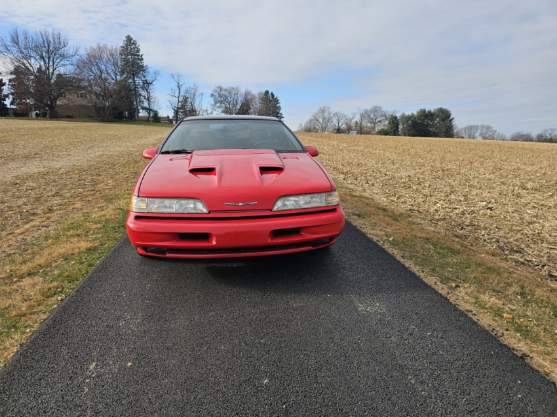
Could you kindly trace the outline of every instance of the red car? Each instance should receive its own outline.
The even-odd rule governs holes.
[[[138,180],[132,199],[131,210],[126,225],[129,238],[140,255],[174,258],[229,258],[294,253],[327,247],[334,243],[344,227],[344,216],[333,182],[321,164],[313,158],[318,155],[316,148],[302,145],[290,129],[277,118],[249,116],[189,117],[178,124],[159,147],[146,149],[142,155],[151,160]]]

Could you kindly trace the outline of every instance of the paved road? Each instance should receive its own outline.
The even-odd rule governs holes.
[[[308,254],[242,263],[209,264],[146,259],[135,255],[126,240],[119,244],[74,294],[52,316],[0,374],[0,416],[210,416],[214,415],[309,416],[325,415],[432,416],[557,416],[557,389],[553,385],[349,224],[343,237],[330,252]]]

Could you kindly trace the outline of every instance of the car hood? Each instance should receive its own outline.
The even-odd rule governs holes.
[[[212,150],[210,151],[195,151],[189,155],[158,154],[146,171],[139,187],[138,194],[143,197],[180,198],[194,198],[201,199],[210,211],[267,210],[271,210],[279,196],[331,191],[333,185],[319,164],[308,153],[278,153],[272,150]]]

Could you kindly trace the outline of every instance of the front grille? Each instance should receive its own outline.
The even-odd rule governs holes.
[[[295,249],[319,247],[330,243],[335,238],[325,238],[307,242],[295,243],[283,245],[271,245],[256,247],[226,248],[187,249],[177,248],[168,249],[156,247],[144,247],[145,252],[161,255],[170,255],[174,254],[179,255],[199,255],[222,254],[237,254],[255,252],[269,252],[273,251]]]
[[[179,239],[183,240],[192,241],[209,241],[210,237],[210,233],[195,233],[192,232],[188,233],[178,233],[178,235]]]
[[[301,228],[289,228],[287,229],[277,229],[272,231],[272,237],[277,238],[289,237],[299,235],[301,232]]]

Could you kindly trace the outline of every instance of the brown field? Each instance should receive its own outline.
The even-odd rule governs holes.
[[[111,124],[0,119],[0,238],[2,242],[0,249],[0,366],[36,327],[122,235],[122,221],[135,179],[145,164],[141,157],[141,151],[146,147],[158,143],[168,130],[160,127]]]
[[[132,161],[141,162],[140,152],[143,148],[160,140],[166,131],[154,127],[83,123],[0,120],[0,146],[2,150],[0,157],[0,238],[4,244],[0,248],[0,256],[10,255],[20,250],[20,245],[30,242],[36,235],[67,215],[69,206],[75,211],[88,206],[98,204],[103,194],[124,185],[130,189],[132,182],[122,183],[123,178],[133,178],[137,170],[129,172],[129,165]],[[133,167],[141,167],[141,163]]]
[[[550,376],[557,379],[557,235],[557,146],[549,144],[503,143],[456,140],[300,134],[304,143],[318,145],[322,160],[336,180],[351,221],[422,275],[424,279]],[[63,299],[122,236],[124,219],[133,182],[145,163],[140,157],[142,149],[157,143],[168,132],[164,127],[117,124],[8,120],[0,118],[0,234],[3,244],[0,248],[0,365],[6,360],[59,302]]]
[[[382,204],[408,211],[474,245],[480,244],[487,250],[498,251],[509,260],[535,268],[550,279],[557,280],[557,146],[552,144],[441,139],[372,136],[320,135],[301,134],[303,142],[316,144],[322,152],[322,159],[338,181],[355,192],[372,197]]]

